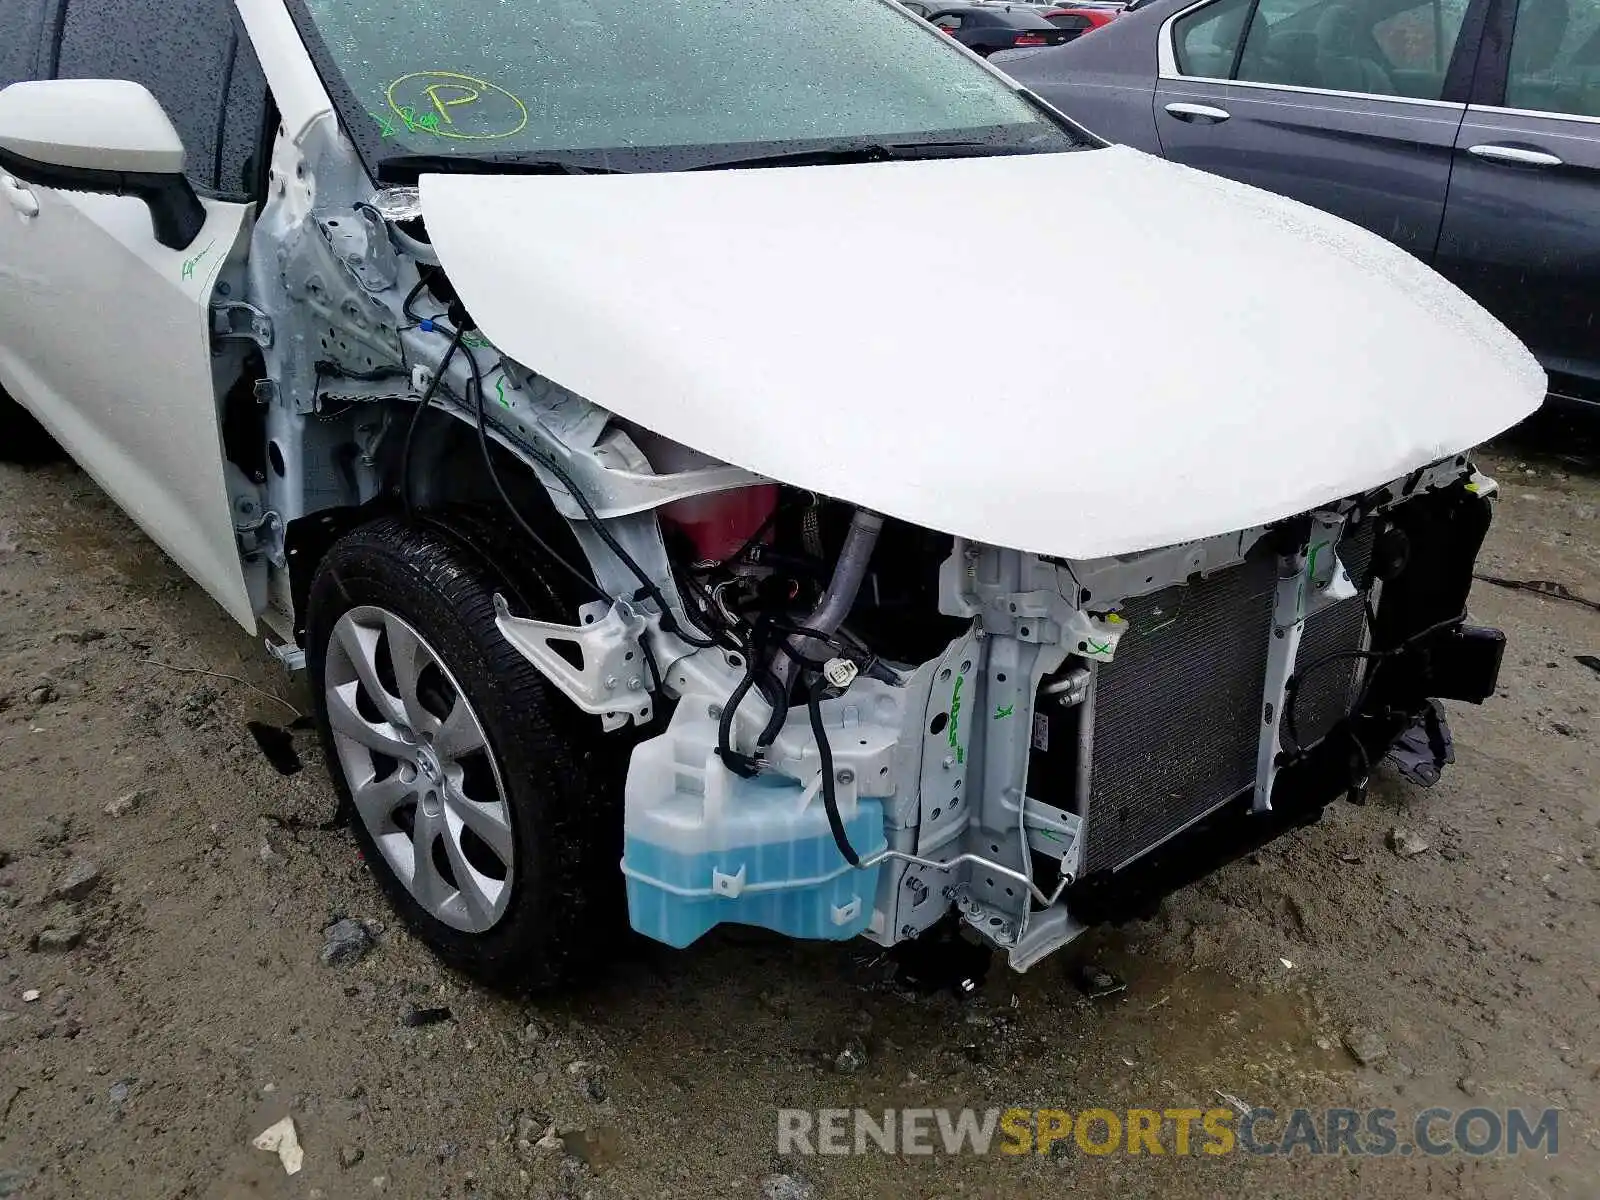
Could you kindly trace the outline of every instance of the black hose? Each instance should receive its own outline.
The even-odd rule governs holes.
[[[536,447],[528,446],[528,452],[538,464],[554,474],[580,508],[596,533],[618,559],[637,579],[646,595],[656,603],[661,612],[663,626],[689,645],[706,648],[723,644],[704,630],[707,639],[702,640],[689,635],[677,618],[658,585],[628,552],[601,519],[590,501],[559,463]]]
[[[485,429],[486,418],[484,396],[480,372],[470,351],[467,358],[472,362],[473,386],[477,423],[476,430],[481,452],[487,472],[496,491],[512,517],[524,534],[537,546],[544,555],[578,581],[600,600],[610,601],[611,597],[585,572],[578,568],[557,551],[535,531],[511,499],[496,470]],[[647,653],[646,658],[659,681],[659,675],[653,657]]]
[[[402,450],[400,469],[400,491],[405,514],[409,520],[413,515],[413,505],[411,491],[411,465],[415,435],[423,416],[440,385],[447,368],[459,348],[464,331],[464,326],[453,332],[446,352],[423,394],[408,424]]]
[[[827,685],[820,678],[807,691],[807,704],[811,728],[817,744],[821,768],[821,788],[824,806],[832,835],[841,854],[852,867],[861,867],[860,859],[849,840],[840,815],[836,798],[832,750],[823,725],[820,707],[821,696]]]
[[[769,621],[759,617],[740,645],[744,662],[744,671],[739,684],[724,705],[718,732],[717,754],[729,769],[747,779],[759,772],[762,755],[777,737],[787,716],[788,705],[773,674],[758,665],[765,660],[764,636],[769,630]],[[758,739],[755,755],[747,755],[734,749],[732,745],[732,725],[736,711],[753,686],[758,687],[772,710],[768,722]]]
[[[754,673],[749,667],[723,706],[718,728],[718,742],[716,753],[728,769],[743,778],[752,778],[759,772],[759,759],[732,749],[732,727],[736,711],[755,683]]]

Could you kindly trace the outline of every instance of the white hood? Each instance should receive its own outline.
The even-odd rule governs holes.
[[[422,179],[422,211],[439,258],[480,329],[509,356],[620,416],[742,468],[925,526],[999,545],[1078,559],[1130,552],[1266,523],[1372,487],[1498,434],[1541,404],[1546,378],[1529,351],[1477,304],[1405,253],[1356,227],[1296,203],[1121,148],[1085,152],[838,166],[602,176],[435,175]]]

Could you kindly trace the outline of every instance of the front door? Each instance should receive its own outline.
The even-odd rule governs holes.
[[[55,73],[62,77],[134,79],[155,92],[184,139],[188,173],[206,207],[206,222],[192,244],[177,250],[157,242],[147,207],[138,199],[62,192],[16,177],[0,191],[0,381],[163,549],[249,630],[255,627],[230,511],[211,349],[209,308],[219,272],[229,257],[244,255],[253,205],[219,197],[233,152],[219,146],[223,133],[217,86],[227,86],[240,58],[235,29],[223,7],[203,0],[68,0]]]

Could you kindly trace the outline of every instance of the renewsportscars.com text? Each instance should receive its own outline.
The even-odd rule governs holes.
[[[777,1149],[780,1154],[1039,1155],[1298,1155],[1407,1156],[1553,1154],[1559,1153],[1559,1111],[1475,1107],[1458,1111],[1438,1106],[1403,1115],[1393,1109],[1297,1108],[1281,1113],[1275,1109],[1191,1108],[1068,1109],[1011,1107],[980,1109],[943,1108],[778,1110]]]

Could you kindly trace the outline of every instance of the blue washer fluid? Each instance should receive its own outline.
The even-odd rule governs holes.
[[[631,925],[639,932],[673,947],[685,947],[722,922],[759,926],[797,938],[841,940],[861,934],[871,922],[881,867],[854,868],[845,861],[832,836],[820,796],[781,776],[738,777],[713,758],[702,768],[674,761],[672,736],[662,736],[636,746],[628,781],[623,862]],[[840,812],[852,848],[863,860],[885,849],[882,800],[841,795]]]

